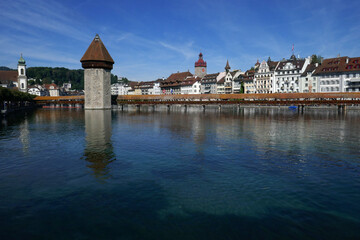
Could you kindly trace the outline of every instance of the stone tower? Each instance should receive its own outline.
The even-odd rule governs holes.
[[[203,60],[203,56],[201,52],[200,52],[198,61],[196,62],[195,63],[195,76],[197,76],[201,78],[205,76],[207,73],[207,63]]]
[[[26,69],[26,63],[21,53],[21,56],[18,62],[18,89],[22,92],[27,92],[28,88],[27,84]]]
[[[114,61],[108,52],[97,33],[95,37],[83,56],[80,61],[84,70],[84,79],[85,101],[84,109],[111,109],[111,70],[113,67]]]

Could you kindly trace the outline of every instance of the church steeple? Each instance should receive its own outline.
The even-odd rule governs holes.
[[[229,71],[231,68],[229,64],[228,59],[225,67],[225,71],[228,72],[229,72]]]
[[[21,54],[20,58],[18,62],[18,89],[23,92],[27,92],[28,88],[27,84],[26,69],[26,62]]]

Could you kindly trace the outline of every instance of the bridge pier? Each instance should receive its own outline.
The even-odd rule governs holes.
[[[338,105],[338,112],[341,113],[345,112],[346,110],[346,105]]]
[[[302,105],[299,105],[298,108],[298,112],[303,113],[304,111],[304,107],[306,106]]]
[[[205,111],[205,105],[202,105],[202,109],[204,113]]]

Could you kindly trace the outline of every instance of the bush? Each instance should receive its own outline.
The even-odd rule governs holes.
[[[25,101],[32,102],[33,100],[36,96],[28,93],[20,92],[21,91],[6,88],[0,87],[0,100],[1,102],[6,101]]]

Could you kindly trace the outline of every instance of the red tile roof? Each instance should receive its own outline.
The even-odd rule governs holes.
[[[50,90],[50,87],[53,86],[54,88],[52,89],[59,89],[59,87],[54,83],[50,83],[52,84],[43,84],[43,87],[49,90]]]
[[[316,69],[314,74],[319,75],[332,73],[351,72],[360,72],[360,57],[351,58],[344,56],[346,57],[342,57],[334,58],[324,59],[322,64]]]
[[[14,83],[12,82],[17,82],[18,74],[18,72],[16,71],[5,71],[1,70],[0,73],[0,83],[9,84]]]
[[[189,77],[190,77],[194,76],[188,71],[186,72],[180,72],[171,74],[168,78],[160,83],[161,85],[161,87],[180,87],[182,82],[183,81]]]

